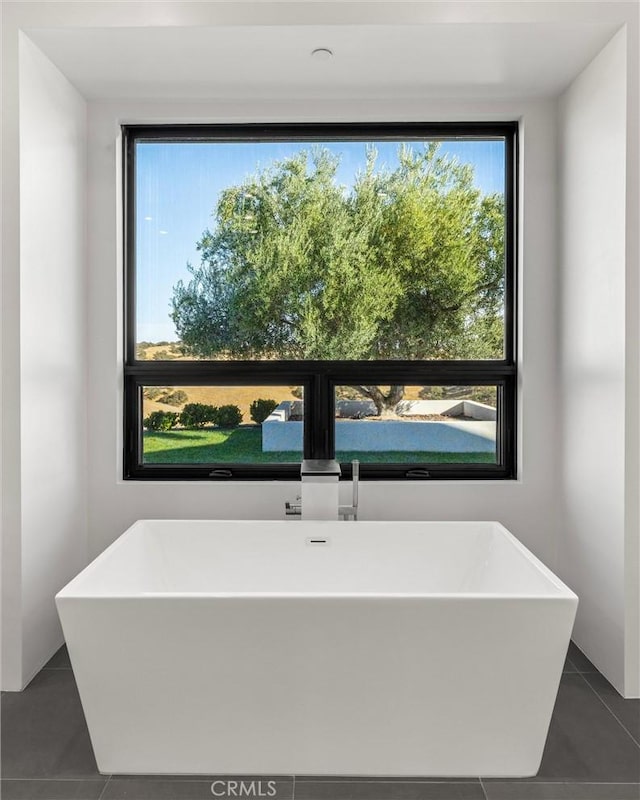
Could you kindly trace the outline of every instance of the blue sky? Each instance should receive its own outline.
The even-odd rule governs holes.
[[[137,341],[175,341],[177,337],[169,313],[173,287],[179,279],[188,279],[187,262],[198,263],[199,259],[195,246],[205,230],[215,224],[212,216],[219,194],[224,188],[240,182],[271,163],[311,147],[310,143],[262,143],[138,143],[136,154],[137,176],[136,264],[137,272]],[[440,152],[474,166],[475,183],[483,193],[502,192],[504,188],[504,144],[501,140],[479,141],[442,141]],[[316,143],[339,155],[341,159],[337,177],[337,183],[351,186],[357,173],[365,166],[367,142],[334,142]],[[400,142],[373,142],[378,150],[377,164],[392,169],[397,165],[397,154]],[[413,142],[413,147],[422,148],[422,142]]]

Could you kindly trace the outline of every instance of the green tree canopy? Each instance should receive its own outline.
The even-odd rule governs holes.
[[[192,278],[174,288],[172,317],[186,353],[198,357],[305,359],[391,359],[502,358],[504,271],[504,201],[501,194],[484,195],[473,185],[473,168],[440,154],[436,142],[419,150],[402,145],[396,169],[378,168],[375,148],[369,148],[367,163],[349,190],[335,181],[339,160],[326,149],[318,148],[275,163],[240,184],[222,191],[215,212],[215,227],[205,231],[197,246],[202,258],[199,266],[188,265]]]

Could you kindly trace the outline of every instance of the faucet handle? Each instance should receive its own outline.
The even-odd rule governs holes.
[[[358,504],[359,496],[358,498],[359,482],[359,471],[360,463],[357,459],[352,461],[352,496],[353,518],[356,522],[358,513]]]
[[[301,505],[298,503],[290,503],[288,500],[285,504],[285,516],[301,516]],[[295,498],[299,501],[300,499],[299,497]]]

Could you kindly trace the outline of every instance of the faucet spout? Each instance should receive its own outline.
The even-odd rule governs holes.
[[[339,493],[339,479],[341,472],[339,464],[334,460],[304,459],[301,468],[302,490],[302,519],[338,519]]]

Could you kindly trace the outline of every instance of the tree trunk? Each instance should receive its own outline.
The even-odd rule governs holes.
[[[389,386],[389,391],[385,395],[381,390],[379,386],[356,386],[357,390],[372,401],[375,405],[379,416],[392,413],[399,402],[403,399],[405,386]]]

